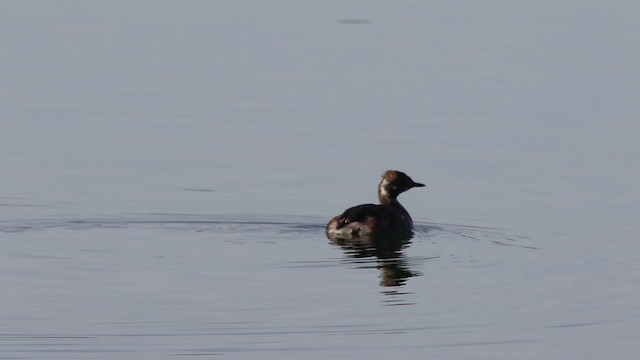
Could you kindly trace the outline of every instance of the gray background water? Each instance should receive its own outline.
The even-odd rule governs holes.
[[[640,92],[640,5],[624,1],[423,1],[203,1],[171,2],[5,1],[0,4],[0,288],[0,358],[116,358],[145,359],[209,356],[218,358],[589,359],[637,359],[640,355],[640,266],[638,260]],[[330,244],[323,234],[323,223],[350,205],[374,201],[379,175],[387,168],[400,169],[429,187],[404,194],[401,199],[417,222],[416,237],[389,259]]]

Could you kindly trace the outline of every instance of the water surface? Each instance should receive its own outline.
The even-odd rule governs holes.
[[[151,1],[98,3],[60,1],[48,3],[4,2],[0,14],[0,283],[0,359],[142,359],[202,357],[298,359],[302,358],[503,359],[637,359],[640,355],[640,271],[637,242],[640,213],[640,122],[640,58],[638,6],[632,3],[584,1],[518,3],[512,2],[339,2],[233,1],[161,3]],[[428,187],[407,192],[399,198],[417,223],[413,239],[380,246],[332,242],[323,235],[326,221],[350,206],[374,201],[380,174],[387,169],[401,170]]]

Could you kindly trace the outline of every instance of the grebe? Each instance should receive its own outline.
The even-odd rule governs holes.
[[[415,187],[424,187],[424,184],[415,182],[403,172],[388,169],[384,174],[378,188],[378,197],[380,204],[364,204],[352,207],[346,210],[340,215],[335,217],[327,224],[326,229],[328,235],[340,238],[351,238],[362,236],[389,234],[410,234],[413,228],[413,223],[409,214],[403,206],[398,202],[397,197],[403,192]]]

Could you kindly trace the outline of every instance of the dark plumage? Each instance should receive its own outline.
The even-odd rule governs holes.
[[[346,210],[340,215],[333,218],[327,225],[326,230],[330,236],[351,238],[366,235],[392,234],[393,233],[404,234],[412,232],[413,223],[409,214],[396,198],[403,192],[415,187],[424,187],[425,185],[414,181],[403,172],[390,170],[385,172],[378,187],[378,196],[380,204],[364,204],[352,207]]]

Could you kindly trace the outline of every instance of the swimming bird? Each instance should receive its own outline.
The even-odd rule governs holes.
[[[326,232],[330,237],[345,238],[353,238],[361,236],[392,234],[411,234],[413,227],[413,222],[409,214],[397,199],[400,194],[414,187],[424,187],[424,184],[413,181],[409,176],[402,172],[394,170],[388,170],[383,175],[378,187],[378,194],[379,204],[362,204],[347,209],[342,214],[335,217],[326,225]]]

